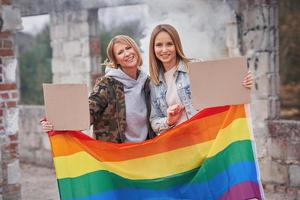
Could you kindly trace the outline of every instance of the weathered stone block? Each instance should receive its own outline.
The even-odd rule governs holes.
[[[73,73],[70,74],[66,73],[54,74],[53,77],[53,83],[86,83],[88,86],[89,88],[91,80],[90,79],[90,74],[88,73],[83,73],[84,72],[80,73],[73,74]]]
[[[18,143],[16,142],[9,142],[11,143],[2,144],[2,163],[5,163],[6,164],[12,161],[13,160],[15,160],[19,158],[18,147]]]
[[[286,149],[287,149],[289,144],[288,140],[280,137],[278,138],[273,138],[269,140],[268,139],[267,147],[269,150],[270,156],[275,159],[284,160],[286,160],[287,156],[287,154]]]
[[[17,108],[9,108],[11,109],[6,109],[4,121],[5,131],[7,135],[12,135],[17,133],[19,128],[18,126],[19,114],[19,109]]]
[[[269,134],[267,133],[269,133],[268,129],[266,125],[266,122],[261,123],[257,124],[255,120],[255,123],[252,122],[253,127],[254,125],[253,129],[253,133],[255,137],[255,139],[258,138],[267,138]]]
[[[285,194],[286,193],[280,193],[270,192],[266,192],[265,195],[265,199],[268,200],[282,200],[286,199]]]
[[[69,62],[65,60],[67,59],[53,59],[51,60],[52,64],[52,68],[53,76],[54,76],[61,73],[70,73],[72,68],[67,62]]]
[[[279,73],[279,66],[278,57],[279,59],[278,51],[272,51],[271,54],[271,60],[270,67],[269,71],[275,73]]]
[[[246,30],[252,29],[257,27],[258,26],[264,27],[269,25],[269,6],[265,5],[255,5],[257,6],[253,6],[248,9],[247,8],[247,12],[243,12],[244,25],[243,29]]]
[[[55,73],[57,74],[53,74],[52,81],[54,83],[62,83],[61,80],[61,74]]]
[[[289,174],[290,182],[291,186],[296,187],[300,187],[300,165],[291,165],[289,168]]]
[[[271,26],[277,27],[278,25],[278,8],[277,4],[272,4],[270,5],[269,6],[269,20],[268,24]]]
[[[285,199],[297,199],[297,189],[295,188],[287,188],[287,193],[286,191],[287,195],[287,198]]]
[[[269,30],[268,40],[268,44],[267,42],[266,47],[268,51],[272,51],[274,52],[278,51],[278,41],[279,43],[278,34],[278,28],[272,25],[273,26],[269,27],[268,32]]]
[[[30,132],[27,137],[26,140],[28,141],[25,147],[30,149],[32,150],[36,150],[41,148],[42,147],[41,142],[42,144],[41,138],[42,137],[38,135],[43,133],[36,134],[38,133],[34,132]],[[26,138],[21,138],[24,139]],[[38,126],[37,124],[36,126]]]
[[[252,111],[251,115],[255,126],[253,127],[262,127],[266,126],[266,121],[268,118],[268,107],[269,101],[266,99],[262,99],[260,100],[256,99],[252,99],[251,105]]]
[[[91,62],[89,57],[79,57],[81,58],[76,58],[72,61],[74,62],[72,70],[76,73],[90,73],[91,71]]]
[[[7,185],[4,195],[3,199],[6,200],[17,200],[21,199],[21,185],[19,184],[14,184],[12,185]]]
[[[235,48],[239,46],[238,39],[238,28],[236,23],[231,23],[226,25],[226,46],[229,48]]]
[[[61,24],[65,23],[63,21],[63,12],[51,12],[50,15],[50,23],[51,27],[55,26],[61,23]]]
[[[269,95],[275,97],[279,97],[279,74],[275,73],[276,72],[271,72],[268,77],[269,79],[270,88]]]
[[[67,25],[61,24],[59,25],[51,26],[50,31],[51,40],[54,41],[58,39],[62,39],[66,40],[70,39],[68,37],[68,29]]]
[[[51,42],[52,52],[52,59],[62,59],[64,57],[62,45],[64,43],[60,40],[62,39],[57,39]]]
[[[7,83],[12,83],[16,82],[16,72],[17,66],[18,64],[17,59],[3,59],[3,65],[4,63],[3,72],[3,79],[4,79],[3,81]]]
[[[278,96],[272,97],[274,96],[270,96],[269,99],[269,119],[274,120],[274,119],[278,119],[280,114],[280,102]]]
[[[86,22],[82,23],[80,23],[78,24],[72,23],[68,25],[69,31],[69,39],[72,40],[79,40],[83,38],[88,38],[89,36],[89,24]]]
[[[267,151],[267,147],[266,149],[265,145],[267,142],[267,141],[266,137],[262,137],[256,136],[255,139],[256,149],[257,157],[258,159],[266,157],[268,155]]]
[[[271,71],[269,69],[271,61],[270,57],[270,53],[268,52],[259,52],[261,53],[256,53],[250,58],[250,62],[249,63],[252,70],[253,68],[253,72],[255,76],[260,76],[265,75]]]
[[[299,137],[300,139],[300,123],[299,121],[287,120],[273,120],[268,122],[268,125],[271,137],[287,137],[287,134],[291,141],[296,142],[300,142]]]
[[[269,40],[269,34],[270,34],[268,30],[264,30],[264,29],[262,30],[251,30],[247,32],[245,32],[243,38],[243,42],[244,46],[243,47],[244,51],[246,51],[250,49],[252,49],[256,51],[259,50],[268,50],[270,41]]]
[[[270,75],[268,74],[264,74],[266,75],[255,76],[254,81],[254,87],[252,91],[253,94],[258,98],[264,98],[264,99],[268,98],[268,97],[270,93],[270,86],[271,88],[270,81]]]
[[[65,11],[64,14],[64,22],[67,23],[72,23],[70,22],[77,23],[86,22],[88,19],[88,11],[83,9],[76,11]]]
[[[12,162],[8,163],[7,168],[7,177],[8,175],[7,182],[9,184],[18,184],[20,181],[21,174],[20,171],[19,160],[15,160]]]
[[[19,122],[20,132],[19,130],[20,135],[19,136],[24,138],[29,137],[30,134],[34,132],[41,132],[41,127],[39,123],[40,119],[44,118],[45,116],[44,106],[19,106],[19,114],[20,118]]]
[[[1,31],[13,31],[20,30],[23,28],[22,25],[21,15],[19,9],[15,8],[12,6],[2,6],[2,11],[1,9],[2,16],[3,22],[4,20],[3,26]]]
[[[263,182],[271,182],[279,184],[285,184],[287,183],[289,179],[288,174],[288,166],[286,165],[281,164],[271,160],[270,158],[263,158],[265,159],[261,159],[259,164],[260,164],[261,177]]]
[[[26,144],[25,146],[24,143],[25,141],[24,140],[20,140],[20,147],[22,150],[20,152],[20,161],[23,162],[29,162],[35,159],[35,152],[31,149],[27,148]]]
[[[63,52],[66,57],[73,57],[80,56],[81,54],[81,43],[82,42],[74,40],[76,41],[72,41],[63,43]]]
[[[41,149],[35,152],[36,156],[35,154],[35,160],[34,158],[33,163],[40,165],[49,167],[53,167],[53,161],[52,156],[50,151],[46,151],[45,149]]]
[[[42,141],[42,148],[48,150],[50,153],[51,148],[49,139],[47,135],[42,133],[41,134],[42,139],[41,137]]]
[[[82,38],[81,41],[82,47],[81,51],[82,49],[81,55],[84,57],[89,57],[90,55],[90,49],[89,38]]]

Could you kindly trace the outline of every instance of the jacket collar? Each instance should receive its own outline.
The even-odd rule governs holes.
[[[177,80],[178,73],[180,72],[187,73],[187,70],[186,65],[181,59],[176,67],[177,67],[175,74]],[[164,75],[164,70],[161,68],[159,72],[159,82],[165,82]]]

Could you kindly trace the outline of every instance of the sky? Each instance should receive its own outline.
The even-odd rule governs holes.
[[[102,9],[99,10],[99,18],[100,20],[104,18],[105,24],[107,26],[112,25],[116,26],[120,23],[128,21],[130,21],[135,18],[142,17],[144,17],[146,11],[146,7],[145,6],[135,5],[137,6],[118,7],[114,7],[110,8]],[[40,16],[22,17],[22,22],[23,28],[22,32],[28,33],[32,35],[35,35],[42,30],[42,29],[46,24],[50,22],[50,16],[48,15],[38,15]],[[133,13],[134,10],[134,14],[124,15],[124,10],[132,10],[128,13]],[[118,20],[118,17],[113,17],[115,16],[122,16],[122,20]]]
[[[22,32],[28,33],[32,35],[35,35],[42,30],[42,29],[46,24],[50,22],[50,16],[48,15],[38,15],[40,16],[22,17],[22,20],[23,28]]]

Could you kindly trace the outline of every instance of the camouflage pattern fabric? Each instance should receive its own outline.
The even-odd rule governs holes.
[[[123,87],[122,83],[112,78],[113,77],[101,77],[97,79],[95,85],[91,94],[90,93],[89,102],[91,123],[93,127],[94,134],[96,139],[110,142],[119,143],[123,143],[125,140],[126,118],[125,101],[125,96]],[[147,80],[144,87],[145,96],[146,100],[148,118],[149,120],[151,106],[150,105],[150,95],[149,80]],[[155,134],[152,129],[149,122],[148,125],[148,129],[149,131],[147,139],[155,137]]]

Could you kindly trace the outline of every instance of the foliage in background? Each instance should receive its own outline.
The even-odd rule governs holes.
[[[49,26],[46,26],[33,40],[33,44],[21,45],[19,49],[26,49],[20,53],[19,65],[20,67],[20,90],[21,94],[20,103],[28,105],[43,105],[42,83],[47,82],[49,83],[52,82],[51,61],[52,57],[52,50],[50,44]],[[117,35],[121,34],[130,36],[139,44],[140,39],[143,37],[143,30],[142,23],[138,20],[134,20],[117,26],[107,27],[100,23],[99,35],[101,44],[101,63],[106,59],[106,48],[111,38]],[[105,69],[103,66],[103,73]]]
[[[51,64],[52,52],[50,45],[49,27],[47,25],[41,32],[37,34],[33,43],[32,48],[24,52],[20,52],[19,67],[20,65],[20,91],[21,95],[20,102],[21,104],[34,105],[42,105],[43,103],[42,83],[47,82],[49,83],[52,82]]]
[[[280,72],[281,80],[283,84],[300,83],[300,0],[286,0],[284,1],[279,1],[279,29],[280,51]]]
[[[300,0],[286,0],[284,1],[278,1],[279,5],[279,51],[280,73],[281,86],[280,90],[281,110],[281,117],[288,119],[300,119]]]

